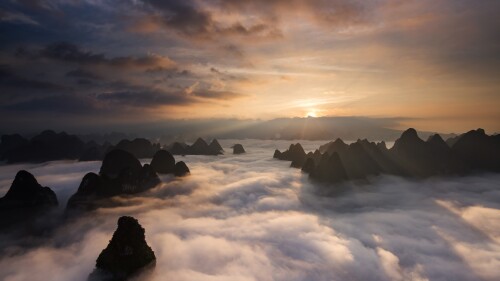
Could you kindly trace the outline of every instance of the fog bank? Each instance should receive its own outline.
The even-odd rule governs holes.
[[[156,254],[157,264],[151,280],[288,280],[498,280],[500,276],[500,174],[470,176],[465,178],[444,178],[415,181],[387,176],[371,179],[371,184],[353,187],[348,191],[333,197],[321,197],[314,191],[328,187],[313,183],[298,169],[289,168],[289,162],[272,159],[274,149],[286,149],[290,141],[221,140],[226,156],[187,156],[176,159],[187,162],[192,176],[181,178],[162,176],[163,184],[145,193],[129,198],[118,197],[113,199],[119,207],[99,209],[85,216],[61,225],[52,234],[24,247],[8,243],[9,235],[1,236],[0,279],[5,281],[24,280],[85,280],[94,267],[96,258],[109,241],[120,216],[129,215],[136,217],[146,231],[146,240]],[[101,162],[77,162],[60,161],[42,164],[0,166],[0,195],[4,195],[18,170],[25,169],[33,173],[42,185],[51,187],[58,195],[61,213],[69,196],[76,191],[83,176],[89,171],[98,172]],[[232,155],[230,146],[237,142],[243,144],[247,154]],[[301,141],[306,151],[312,150],[324,142]]]

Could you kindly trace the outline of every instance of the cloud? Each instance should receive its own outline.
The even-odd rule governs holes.
[[[228,91],[204,90],[196,90],[192,92],[192,95],[203,98],[219,100],[229,100],[243,97],[247,96],[247,95],[239,93]]]
[[[178,93],[168,92],[159,90],[149,89],[145,89],[142,91],[121,91],[105,92],[96,96],[98,100],[110,102],[124,105],[128,106],[143,107],[148,107],[164,105],[184,105],[193,102],[189,97],[180,92]]]
[[[130,56],[125,56],[109,58],[100,53],[94,53],[90,51],[84,51],[78,46],[74,44],[66,42],[59,42],[50,44],[38,51],[29,51],[23,48],[19,48],[16,52],[17,57],[24,57],[34,59],[45,58],[70,63],[74,63],[82,65],[102,65],[115,68],[141,68],[146,69],[162,67],[163,68],[170,68],[175,67],[175,63],[167,57],[152,54],[145,56],[136,57]]]
[[[24,112],[45,112],[73,114],[88,114],[97,111],[101,107],[95,100],[90,97],[75,95],[69,95],[58,95],[41,98],[36,98],[26,101],[10,104],[3,107],[6,110],[10,110]]]
[[[154,189],[130,198],[115,198],[116,207],[103,208],[72,221],[67,221],[52,231],[48,238],[41,238],[12,246],[12,237],[2,233],[3,248],[0,252],[0,278],[7,280],[83,280],[91,272],[98,254],[108,242],[116,226],[117,217],[124,215],[134,215],[146,230],[146,240],[155,252],[157,263],[150,280],[176,279],[183,280],[369,280],[380,281],[419,280],[497,280],[500,275],[498,271],[498,235],[497,226],[499,207],[498,174],[472,176],[463,178],[439,178],[422,181],[411,181],[395,177],[380,177],[372,179],[370,184],[358,186],[335,197],[320,197],[313,190],[317,188],[333,188],[312,183],[299,170],[290,168],[288,163],[271,159],[273,148],[283,149],[290,144],[286,141],[239,140],[248,152],[244,155],[175,157],[189,165],[193,175],[180,179],[162,176],[164,183]],[[63,209],[68,194],[74,191],[85,173],[99,170],[100,162],[70,162],[61,161],[44,164],[0,166],[0,192],[4,193],[18,169],[25,168],[34,174],[41,184],[51,186],[62,199],[61,204]],[[228,151],[234,140],[221,140],[222,147]],[[317,147],[320,142],[302,142],[307,149]]]
[[[100,80],[101,78],[100,76],[90,71],[81,68],[77,68],[79,69],[72,70],[66,73],[67,78],[68,77],[81,78],[97,80]]]
[[[148,20],[140,20],[137,28],[134,27],[133,30],[139,30],[150,31],[155,27],[161,26],[170,29],[179,34],[191,39],[212,40],[220,37],[233,36],[255,37],[266,38],[274,38],[281,37],[281,31],[271,24],[261,22],[248,24],[244,24],[239,21],[222,22],[218,20],[218,16],[214,12],[209,9],[204,9],[194,1],[183,1],[183,2],[168,0],[169,1],[147,0],[143,1],[153,7],[145,16]]]

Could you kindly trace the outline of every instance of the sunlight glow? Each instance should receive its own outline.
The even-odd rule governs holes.
[[[306,115],[305,117],[318,117],[318,114],[316,110],[309,110]]]

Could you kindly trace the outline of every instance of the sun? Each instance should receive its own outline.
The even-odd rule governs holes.
[[[317,111],[315,110],[309,110],[306,114],[305,118],[306,117],[317,117]]]

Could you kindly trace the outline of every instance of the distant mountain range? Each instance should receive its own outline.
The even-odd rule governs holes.
[[[360,117],[350,116],[352,117],[331,117],[281,118],[269,120],[211,119],[187,120],[170,120],[158,122],[120,127],[109,128],[104,130],[96,125],[96,132],[115,132],[109,133],[92,133],[72,132],[85,142],[93,141],[99,144],[109,143],[113,145],[124,139],[146,138],[153,142],[164,145],[176,142],[193,142],[199,137],[210,139],[216,138],[223,139],[275,139],[290,140],[294,139],[313,140],[330,140],[338,138],[348,141],[352,141],[365,138],[374,141],[393,141],[401,135],[402,131],[394,128],[401,127],[401,123],[405,119],[397,118],[382,118]],[[425,138],[437,132],[431,132],[419,131],[420,136]],[[18,131],[26,138],[30,138],[36,135]],[[455,136],[454,134],[440,134],[445,139]]]
[[[330,183],[337,183],[349,181],[366,181],[369,177],[386,174],[412,178],[425,178],[435,176],[459,176],[473,173],[500,172],[500,135],[487,135],[483,129],[472,130],[459,136],[447,139],[446,143],[440,135],[435,134],[424,140],[420,138],[415,129],[407,129],[395,142],[394,146],[388,150],[384,142],[370,142],[365,139],[348,144],[339,139],[323,145],[313,152],[306,153],[299,143],[290,145],[289,149],[283,152],[276,150],[273,157],[278,159],[291,161],[291,167],[300,168],[312,179]]]

